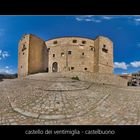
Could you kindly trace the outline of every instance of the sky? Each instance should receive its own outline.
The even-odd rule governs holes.
[[[99,35],[109,37],[113,42],[114,46],[114,74],[122,74],[131,73],[135,72],[140,71],[140,16],[136,15],[131,16],[121,15],[114,15],[116,16],[110,15],[71,15],[57,16],[52,16],[0,16],[0,73],[17,73],[18,63],[18,44],[23,34],[34,34],[43,39],[43,40],[47,40],[58,37],[69,36],[79,36],[94,39]]]

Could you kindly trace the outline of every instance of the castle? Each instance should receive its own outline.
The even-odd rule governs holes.
[[[25,34],[21,39],[19,43],[18,56],[18,77],[26,77],[27,75],[34,74],[40,72],[46,72],[50,73],[55,72],[71,72],[69,71],[78,72],[85,72],[98,73],[102,73],[113,74],[113,45],[112,41],[108,38],[107,37],[99,36],[95,39],[91,39],[80,37],[62,37],[53,39],[46,41],[45,41],[34,35],[30,34]]]

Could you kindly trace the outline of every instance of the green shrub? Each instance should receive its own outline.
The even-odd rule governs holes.
[[[70,79],[76,80],[80,80],[78,76],[74,76]]]

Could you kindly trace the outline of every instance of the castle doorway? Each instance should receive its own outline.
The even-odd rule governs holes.
[[[58,70],[58,63],[56,62],[55,61],[52,65],[52,72],[57,72]]]
[[[46,72],[49,72],[48,67],[46,68]]]

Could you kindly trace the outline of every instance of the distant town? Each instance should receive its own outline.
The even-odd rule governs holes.
[[[6,74],[2,73],[0,75],[0,82],[4,80],[2,79],[12,79],[17,78],[17,73],[13,74],[9,74],[5,73]]]
[[[128,86],[140,86],[140,71],[137,72],[129,74],[122,74],[118,76],[121,76],[123,78],[127,79],[128,81]]]

